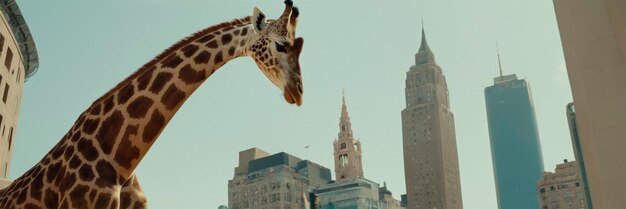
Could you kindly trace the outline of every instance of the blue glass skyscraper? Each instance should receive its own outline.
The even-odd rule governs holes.
[[[532,96],[527,82],[523,79],[519,79],[514,75],[501,76],[494,78],[494,85],[486,88],[485,94],[492,158],[499,209],[537,209],[539,206],[537,198],[536,187],[537,180],[542,176],[544,168]]]

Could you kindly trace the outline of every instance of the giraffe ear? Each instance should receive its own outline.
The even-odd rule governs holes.
[[[258,33],[262,32],[263,31],[267,28],[266,17],[264,13],[257,7],[255,7],[253,11],[252,19],[252,23],[254,26],[255,32]]]

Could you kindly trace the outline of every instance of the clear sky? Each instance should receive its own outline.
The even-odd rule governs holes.
[[[294,0],[301,11],[297,33],[306,40],[300,60],[304,82],[304,103],[302,107],[287,105],[279,91],[262,74],[250,58],[240,58],[227,64],[216,73],[190,98],[165,130],[136,171],[152,208],[214,208],[227,202],[227,181],[231,179],[238,161],[238,152],[253,147],[258,147],[271,153],[286,152],[333,169],[332,142],[337,136],[341,104],[341,89],[346,88],[346,98],[355,136],[362,141],[365,177],[380,183],[385,181],[397,199],[405,190],[402,157],[402,136],[400,112],[405,106],[404,93],[405,74],[413,63],[420,41],[421,19],[423,16],[428,42],[447,79],[452,110],[455,116],[464,209],[497,209],[484,100],[484,88],[493,84],[492,78],[497,75],[495,40],[499,43],[504,74],[514,73],[530,82],[536,110],[546,170],[553,170],[555,165],[573,156],[565,114],[565,105],[572,101],[552,0],[457,0],[438,1],[396,0],[392,1],[374,0]],[[279,16],[283,8],[282,0],[263,1],[243,0],[157,0],[61,1],[17,0],[38,47],[40,62],[39,71],[26,82],[20,115],[10,176],[15,179],[38,161],[69,129],[81,112],[100,96],[167,47],[193,32],[215,24],[250,15],[254,6],[259,6],[271,19]]]

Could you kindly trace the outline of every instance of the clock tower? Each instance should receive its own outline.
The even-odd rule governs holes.
[[[337,138],[333,143],[334,149],[335,171],[335,177],[338,182],[359,178],[363,178],[363,171],[361,153],[361,143],[353,137],[351,126],[350,118],[348,114],[344,95],[342,99],[342,109],[339,126],[340,130]]]

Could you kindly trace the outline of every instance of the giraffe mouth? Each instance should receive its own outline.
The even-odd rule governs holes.
[[[297,106],[301,106],[302,104],[302,95],[299,90],[295,89],[298,87],[294,87],[290,85],[289,85],[285,87],[284,93],[284,97],[286,101],[290,104],[296,104]]]

